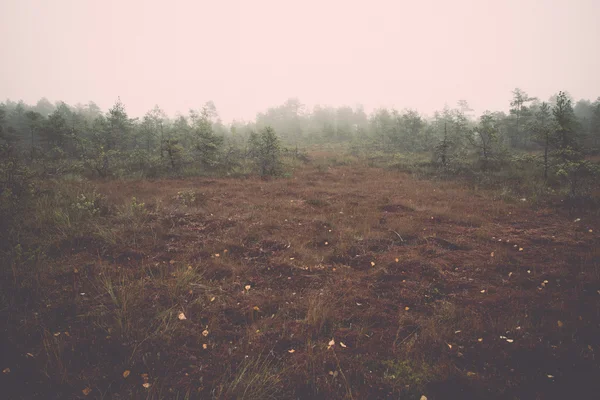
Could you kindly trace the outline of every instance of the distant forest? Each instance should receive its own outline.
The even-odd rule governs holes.
[[[94,103],[72,106],[62,102],[53,104],[44,98],[33,105],[8,100],[0,104],[0,151],[4,161],[2,165],[3,187],[10,186],[11,168],[26,167],[30,172],[47,176],[70,174],[88,177],[126,177],[149,178],[164,176],[185,176],[201,174],[229,174],[245,170],[246,161],[259,155],[262,134],[268,126],[276,151],[290,149],[296,152],[312,144],[347,144],[347,148],[374,154],[418,154],[426,158],[430,166],[447,174],[458,173],[465,170],[492,171],[517,161],[531,164],[545,182],[553,179],[564,180],[573,195],[581,189],[581,177],[596,175],[597,164],[588,160],[600,152],[600,99],[574,101],[566,92],[560,92],[545,101],[532,97],[520,89],[514,89],[509,113],[488,111],[480,116],[475,116],[466,101],[461,101],[453,108],[447,107],[426,118],[415,110],[378,109],[369,115],[360,107],[315,107],[310,111],[297,99],[290,99],[283,104],[258,114],[253,122],[223,124],[214,103],[208,102],[198,110],[191,110],[185,115],[169,117],[158,105],[140,118],[131,118],[119,99],[106,113]]]

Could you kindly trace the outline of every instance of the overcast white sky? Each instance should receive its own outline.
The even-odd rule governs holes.
[[[315,104],[346,105],[364,104],[367,110],[380,106],[411,107],[427,113],[466,98],[475,109],[506,109],[515,86],[544,99],[562,89],[576,97],[594,99],[600,95],[600,0],[451,0],[372,0],[364,1],[342,0],[155,0],[1,0],[0,5],[0,35],[3,39],[0,61],[0,99],[21,99],[34,104],[41,96],[73,104],[93,100],[105,110],[120,96],[132,116],[140,116],[157,103],[171,114],[201,106],[206,100],[213,100],[225,122],[235,118],[253,119],[255,113],[294,97],[311,106]]]

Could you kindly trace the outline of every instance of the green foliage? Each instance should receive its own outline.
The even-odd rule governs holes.
[[[115,150],[106,150],[104,146],[100,146],[91,156],[85,160],[85,164],[88,170],[93,174],[98,176],[102,178],[107,178],[115,175],[114,161],[120,156],[119,151]]]
[[[170,166],[173,170],[178,171],[181,169],[183,161],[183,154],[184,150],[182,146],[180,145],[178,140],[174,139],[168,139],[163,142],[163,148],[167,156],[168,161]]]
[[[443,169],[447,170],[450,164],[453,155],[450,149],[454,146],[454,142],[451,139],[448,134],[447,128],[447,124],[448,123],[444,122],[444,134],[442,138],[434,148],[434,161],[440,165]]]
[[[104,143],[107,150],[115,149],[124,142],[126,141],[127,137],[131,130],[132,126],[132,122],[128,117],[123,104],[119,98],[112,108],[108,112],[106,118],[106,123],[104,127]]]
[[[103,196],[98,194],[94,191],[90,195],[86,196],[86,194],[82,193],[78,195],[76,201],[72,205],[72,207],[82,213],[90,216],[94,216],[100,213],[101,209],[101,203]]]
[[[207,169],[214,168],[218,165],[219,155],[223,142],[223,138],[212,133],[212,131],[206,130],[198,130],[196,136],[196,149],[200,163]]]
[[[413,110],[378,109],[368,116],[361,107],[315,107],[309,111],[298,99],[291,99],[258,115],[255,122],[234,122],[226,127],[220,120],[214,103],[208,102],[199,110],[171,118],[157,105],[139,120],[130,118],[120,99],[105,114],[93,103],[71,107],[64,103],[53,105],[43,98],[35,106],[8,101],[0,106],[0,142],[4,147],[4,169],[9,168],[9,160],[18,161],[33,174],[47,179],[68,175],[77,179],[84,177],[117,178],[154,178],[164,176],[190,176],[206,174],[235,176],[247,174],[250,168],[262,176],[283,175],[281,159],[291,168],[300,161],[309,162],[300,154],[285,150],[284,144],[295,146],[313,143],[333,153],[345,140],[357,156],[367,159],[369,164],[375,166],[394,164],[399,168],[411,170],[421,176],[451,177],[458,176],[480,183],[501,178],[514,179],[528,165],[528,182],[537,173],[540,178],[540,187],[551,186],[559,192],[561,184],[570,187],[575,174],[589,175],[590,166],[571,165],[574,161],[566,150],[579,151],[589,157],[600,152],[600,101],[579,100],[574,107],[567,93],[560,92],[546,103],[540,103],[519,88],[512,92],[510,114],[487,112],[476,122],[466,101],[461,101],[453,108],[446,108],[429,119]],[[517,161],[524,149],[536,155],[529,161]],[[414,164],[408,154],[429,158]]]
[[[384,378],[395,382],[399,385],[413,389],[411,390],[423,389],[426,384],[435,376],[431,371],[431,368],[424,363],[416,363],[415,361],[407,360],[387,360],[382,363],[386,368],[384,374]]]
[[[566,93],[561,91],[557,96],[556,103],[552,111],[555,120],[557,125],[556,134],[557,132],[556,141],[556,146],[560,148],[565,149],[569,147],[576,148],[577,143],[576,136],[577,123],[572,105],[572,101]]]
[[[532,114],[530,109],[526,104],[538,99],[531,97],[521,89],[517,88],[512,92],[513,98],[510,104],[511,106],[510,113],[512,121],[509,133],[509,138],[512,146],[517,147],[528,147],[530,139],[530,131],[522,129],[528,124]]]
[[[19,228],[19,224],[31,203],[35,193],[35,189],[32,171],[20,161],[17,157],[11,156],[7,145],[0,145],[0,236],[4,238],[1,242],[0,247],[0,251],[5,250],[4,246],[10,246],[14,237],[14,231]]]
[[[276,176],[280,175],[282,171],[281,160],[281,144],[274,130],[270,127],[266,127],[258,134],[251,134],[248,144],[248,156],[254,161],[257,172],[262,176]]]
[[[211,116],[215,112],[213,109],[214,105],[204,107],[200,116],[192,116],[195,139],[195,148],[198,160],[205,169],[210,169],[214,168],[218,165],[219,155],[224,140],[222,136],[215,135],[212,127]]]
[[[488,169],[492,160],[498,155],[498,142],[499,140],[497,122],[494,116],[491,113],[487,112],[481,116],[479,125],[473,130],[473,134],[468,136],[468,138],[472,146],[478,151],[483,170]]]
[[[195,192],[197,191],[188,190],[186,191],[181,191],[177,193],[176,199],[184,206],[189,207],[197,205],[203,198],[202,194]]]
[[[588,194],[593,188],[600,176],[600,166],[585,159],[577,152],[570,148],[560,149],[559,157],[561,161],[557,166],[556,174],[562,181],[566,183],[569,189],[568,195],[571,197],[578,197]]]
[[[122,206],[119,211],[120,213],[120,217],[125,221],[127,226],[130,230],[132,234],[131,238],[134,244],[136,243],[137,235],[147,221],[148,217],[148,212],[145,203],[138,201],[136,197],[132,197],[131,201]]]
[[[53,233],[58,233],[63,236],[67,236],[79,230],[85,223],[108,214],[108,207],[106,203],[106,198],[89,185],[84,183],[80,185],[67,185],[52,191],[48,191],[38,195],[35,199],[35,220],[33,223],[41,230]]]
[[[548,179],[548,171],[550,167],[550,156],[549,152],[556,136],[557,127],[555,122],[551,118],[550,108],[548,103],[543,102],[540,106],[539,110],[536,113],[533,120],[530,124],[530,129],[534,135],[534,139],[543,146],[543,157],[544,179]]]
[[[51,151],[54,149],[60,150],[66,143],[68,136],[68,128],[67,121],[60,110],[55,110],[48,118],[45,122],[41,131],[42,138],[46,151]],[[58,151],[54,151],[55,155]]]

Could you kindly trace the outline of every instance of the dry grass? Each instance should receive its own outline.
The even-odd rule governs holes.
[[[121,398],[419,398],[423,393],[430,398],[549,398],[594,388],[597,382],[589,377],[598,372],[600,279],[598,255],[598,218],[594,213],[574,215],[560,209],[531,209],[528,204],[502,202],[486,191],[471,191],[456,183],[419,181],[401,173],[368,167],[349,158],[328,160],[325,153],[314,155],[314,164],[297,168],[292,178],[264,181],[257,178],[96,182],[99,212],[70,207],[81,193],[92,196],[95,190],[89,182],[62,182],[59,196],[48,194],[31,217],[39,252],[24,248],[9,277],[0,312],[8,327],[3,336],[6,364],[13,371],[0,377],[13,398],[47,398],[46,393],[58,393],[65,398],[81,396],[83,387],[93,387],[90,397]],[[337,345],[327,349],[332,337]]]

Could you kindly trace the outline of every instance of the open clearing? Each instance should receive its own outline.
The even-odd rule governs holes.
[[[97,191],[106,196],[109,212],[90,223],[87,234],[60,238],[37,276],[36,295],[18,309],[0,310],[3,325],[2,360],[1,388],[11,398],[300,398],[304,399],[373,398],[570,398],[599,389],[600,314],[599,216],[559,209],[531,208],[526,200],[510,203],[495,198],[492,192],[468,190],[456,183],[420,181],[401,173],[362,166],[307,167],[296,170],[292,178],[264,181],[257,178],[97,182]]]

